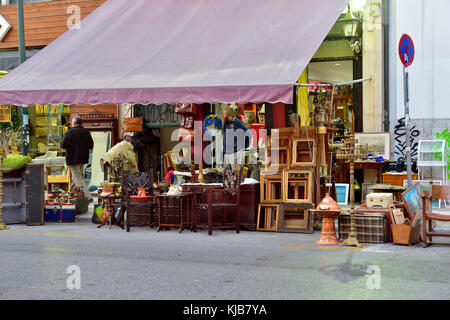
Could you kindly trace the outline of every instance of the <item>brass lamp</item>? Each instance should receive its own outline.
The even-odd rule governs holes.
[[[348,5],[348,9],[344,16],[338,21],[342,23],[342,26],[345,37],[350,38],[354,38],[359,36],[359,27],[362,22],[361,19],[355,17],[352,13],[350,9],[350,2]]]

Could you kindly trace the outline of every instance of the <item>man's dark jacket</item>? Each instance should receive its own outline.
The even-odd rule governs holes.
[[[76,126],[69,129],[65,134],[61,143],[61,148],[66,149],[66,165],[87,164],[89,161],[89,150],[93,148],[93,140],[91,136],[90,132],[81,126]]]

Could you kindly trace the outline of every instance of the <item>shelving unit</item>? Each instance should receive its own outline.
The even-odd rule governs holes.
[[[447,167],[448,163],[447,154],[447,144],[445,140],[420,140],[419,142],[417,163],[419,180],[438,180],[442,181],[442,185],[446,185],[447,179]]]
[[[34,135],[30,139],[31,149],[37,149],[40,142],[50,148],[54,147],[58,149],[63,136],[67,127],[63,125],[62,118],[64,117],[67,123],[69,123],[70,112],[68,106],[58,105],[35,105],[32,113],[30,109],[30,121],[34,127]]]

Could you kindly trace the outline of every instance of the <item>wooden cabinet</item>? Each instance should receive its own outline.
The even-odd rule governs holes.
[[[404,180],[407,180],[407,173],[401,174],[383,173],[382,176],[383,184],[389,184],[397,186],[404,186]],[[412,173],[412,180],[416,180],[419,178],[418,177],[417,173]]]
[[[260,195],[260,184],[243,184],[241,187],[240,221],[240,226],[247,230],[256,231],[256,223],[258,211],[258,206]],[[183,191],[196,192],[196,203],[207,203],[206,192],[201,192],[208,188],[216,188],[221,187],[221,184],[183,184]],[[232,221],[233,215],[231,211],[230,214],[225,213],[225,222]],[[205,224],[206,215],[200,215],[200,224]],[[228,199],[216,199],[220,202],[226,202]]]

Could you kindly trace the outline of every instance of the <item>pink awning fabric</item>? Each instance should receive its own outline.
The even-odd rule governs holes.
[[[347,4],[347,0],[140,0],[109,0],[80,22],[79,28],[69,30],[45,48],[0,80],[0,104],[26,105],[45,104],[155,103],[252,102],[277,102],[292,103],[294,84]]]

